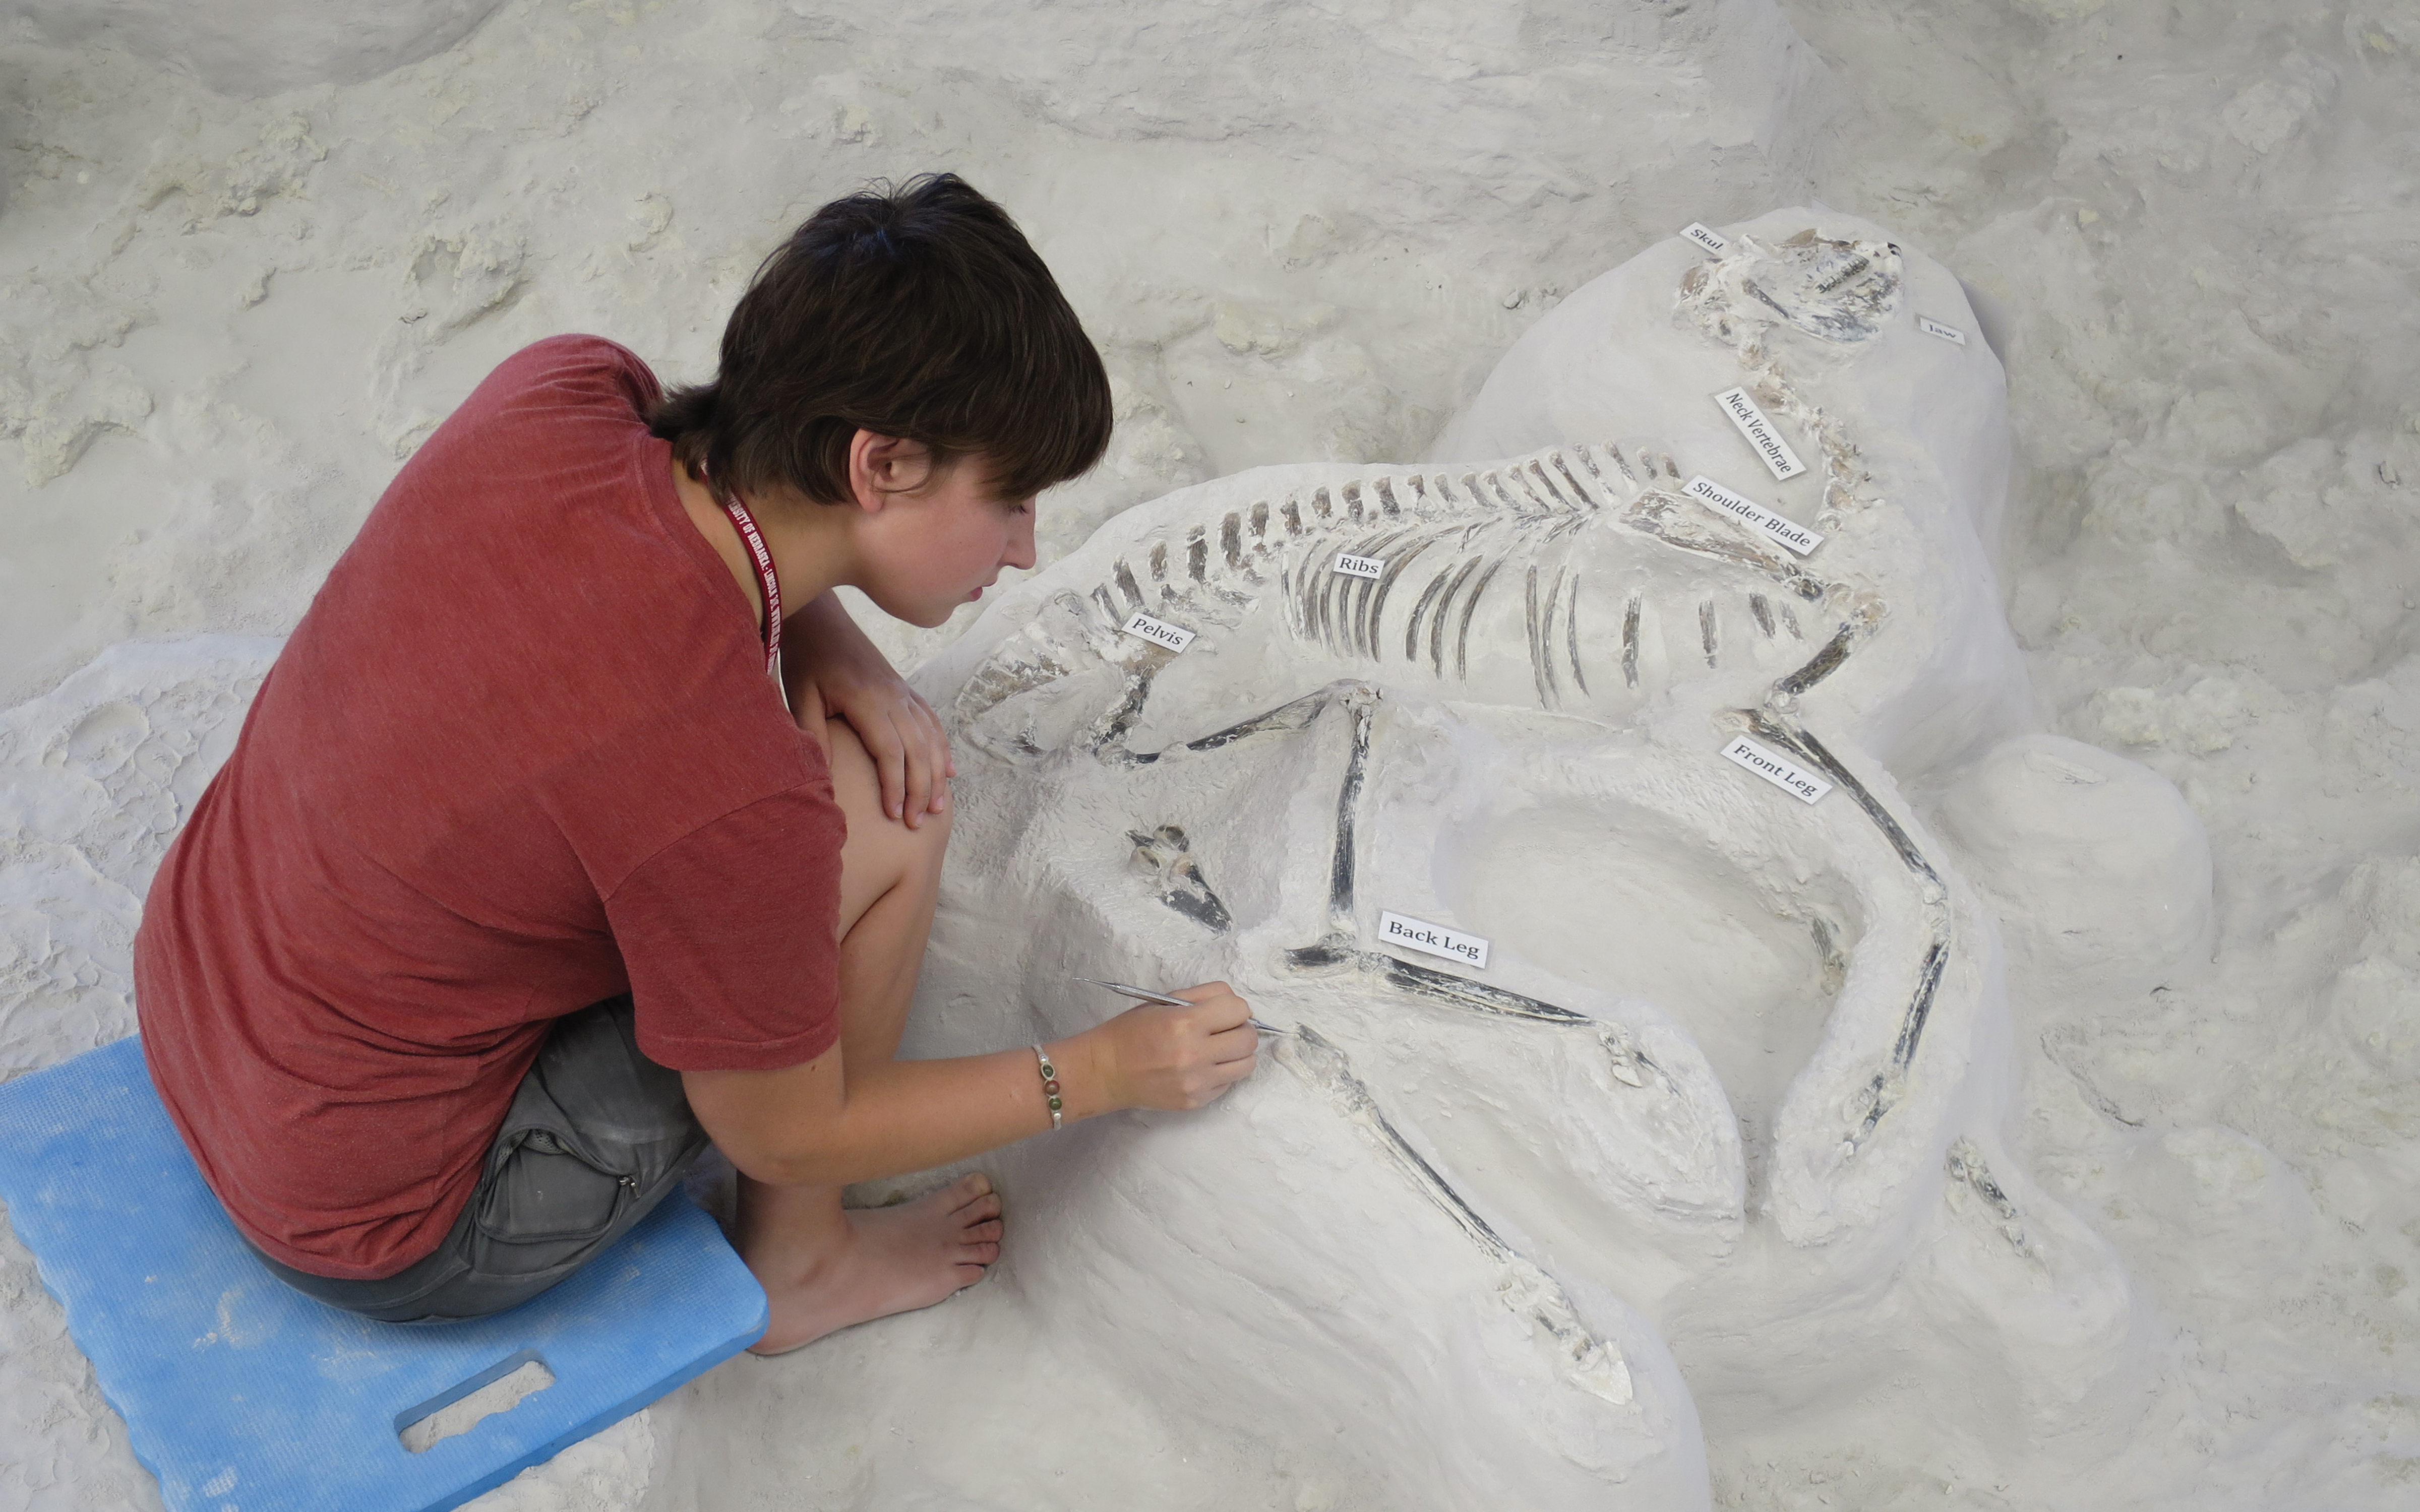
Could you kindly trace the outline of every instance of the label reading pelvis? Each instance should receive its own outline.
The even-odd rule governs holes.
[[[1807,772],[1787,757],[1743,734],[1725,747],[1721,755],[1809,805],[1817,802],[1831,790],[1831,782]]]
[[[1700,223],[1692,223],[1680,233],[1683,238],[1718,255],[1726,251],[1729,245],[1728,239]]]
[[[1140,611],[1137,611],[1121,627],[1122,633],[1138,637],[1173,652],[1183,652],[1198,632],[1159,620]]]
[[[1380,916],[1380,936],[1383,943],[1463,963],[1481,969],[1488,965],[1489,940],[1384,910]]]
[[[1807,556],[1823,544],[1824,535],[1785,518],[1701,475],[1692,478],[1683,491],[1714,508],[1738,518],[1789,548],[1797,555]]]
[[[1737,387],[1713,396],[1777,481],[1792,479],[1807,470],[1776,430],[1749,396],[1745,387]]]
[[[1966,345],[1966,338],[1962,331],[1920,315],[1917,318],[1917,325],[1923,332],[1961,346]]]
[[[1382,559],[1339,553],[1332,569],[1335,573],[1368,579],[1377,579],[1383,576],[1385,564]]]

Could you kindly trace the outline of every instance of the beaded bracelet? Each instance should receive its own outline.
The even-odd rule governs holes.
[[[1063,1126],[1063,1104],[1060,1081],[1047,1052],[1039,1043],[1033,1046],[1047,1102],[1052,1128],[1056,1130]]]

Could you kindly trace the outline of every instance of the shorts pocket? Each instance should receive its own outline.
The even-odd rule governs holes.
[[[499,1143],[496,1166],[477,1196],[473,1225],[489,1245],[477,1267],[524,1274],[567,1263],[612,1230],[637,1195],[635,1176],[608,1168],[553,1130],[533,1126],[514,1133]]]

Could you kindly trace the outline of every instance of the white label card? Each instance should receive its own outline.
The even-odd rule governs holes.
[[[1785,756],[1743,734],[1732,740],[1722,751],[1723,756],[1809,805],[1818,801],[1831,790],[1831,782],[1809,773]]]
[[[1713,253],[1720,254],[1727,250],[1729,243],[1728,239],[1700,223],[1692,223],[1679,234],[1683,238]]]
[[[1966,345],[1966,338],[1962,331],[1922,316],[1917,316],[1918,328],[1926,333],[1961,346]]]
[[[1761,411],[1743,385],[1713,396],[1778,482],[1802,474],[1807,470],[1765,415]]]
[[[1699,474],[1692,478],[1683,490],[1688,495],[1740,519],[1801,556],[1808,555],[1823,543],[1824,535],[1776,515],[1771,511]]]
[[[1182,652],[1197,635],[1195,631],[1162,621],[1138,610],[1121,627],[1122,633],[1138,637],[1174,652]]]
[[[1332,569],[1336,573],[1368,579],[1377,579],[1383,576],[1385,564],[1383,559],[1339,553]]]
[[[1487,966],[1490,945],[1489,940],[1388,911],[1380,912],[1380,932],[1382,943],[1442,957],[1480,968]]]

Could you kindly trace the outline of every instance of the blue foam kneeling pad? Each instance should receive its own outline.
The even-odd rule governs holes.
[[[754,1341],[768,1323],[767,1298],[708,1217],[677,1193],[597,1259],[536,1300],[492,1318],[457,1324],[399,1326],[366,1320],[304,1297],[272,1277],[241,1241],[188,1155],[151,1087],[136,1040],[128,1039],[0,1086],[0,1196],[111,1404],[126,1421],[133,1452],[157,1478],[169,1512],[432,1512],[454,1507],[640,1409]],[[535,1359],[553,1374],[553,1383],[419,1454],[405,1449],[400,1429]]]

